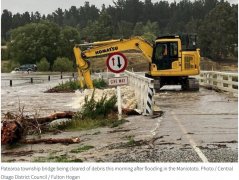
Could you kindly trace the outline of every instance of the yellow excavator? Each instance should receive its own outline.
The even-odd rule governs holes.
[[[141,51],[147,59],[149,63],[149,71],[144,75],[154,79],[154,87],[157,93],[162,86],[167,85],[181,85],[183,90],[192,90],[196,91],[199,90],[199,84],[197,79],[190,77],[191,76],[198,75],[200,72],[200,50],[196,46],[196,35],[183,35],[181,36],[162,36],[157,38],[153,45],[140,37],[135,37],[128,39],[120,39],[116,40],[102,41],[91,43],[75,45],[74,50],[80,81],[82,87],[86,84],[87,88],[93,88],[93,85],[90,74],[90,67],[87,58],[105,55],[116,52],[122,52],[127,51],[132,49]],[[81,49],[86,48],[86,51]]]

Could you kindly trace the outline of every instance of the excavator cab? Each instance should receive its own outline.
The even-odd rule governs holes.
[[[176,40],[175,42],[171,41],[167,41],[163,42],[159,42],[155,44],[153,54],[152,63],[156,64],[158,70],[161,70],[172,69],[172,64],[173,62],[178,60],[178,43]]]
[[[189,78],[189,76],[198,75],[200,70],[200,66],[199,65],[200,61],[200,57],[199,50],[196,46],[196,35],[191,35],[186,34],[179,36],[162,36],[157,38],[153,47],[152,63],[151,64],[150,70],[146,76],[154,78],[156,81],[155,86],[158,89],[165,85],[173,85],[177,84],[182,85],[182,89],[187,90],[187,89],[194,90],[198,90],[199,86],[197,80],[194,78]]]

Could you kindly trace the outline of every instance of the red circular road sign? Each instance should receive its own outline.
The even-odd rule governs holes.
[[[119,52],[114,52],[116,53],[111,53],[108,57],[106,61],[107,66],[110,71],[116,73],[120,73],[124,71],[126,69],[127,65],[127,59],[123,54]]]

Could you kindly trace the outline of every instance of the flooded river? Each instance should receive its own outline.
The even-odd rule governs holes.
[[[62,74],[64,75],[62,80],[60,74],[50,74],[50,82],[48,79],[49,74],[42,74],[34,73],[26,74],[28,73],[16,74],[6,74],[2,73],[1,76],[1,105],[2,113],[11,112],[18,112],[20,106],[21,110],[24,106],[24,113],[29,114],[35,114],[44,115],[52,113],[56,111],[63,111],[72,110],[71,107],[67,106],[68,102],[71,101],[74,96],[74,93],[60,93],[62,94],[54,93],[45,93],[43,92],[57,85],[70,79],[72,76]],[[12,87],[10,87],[10,80],[12,80]],[[31,78],[33,78],[33,82],[31,85]]]

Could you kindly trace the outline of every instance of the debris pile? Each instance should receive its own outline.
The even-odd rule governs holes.
[[[125,109],[135,109],[137,104],[134,91],[130,86],[121,86],[122,105],[122,108]],[[70,105],[69,103],[68,106],[72,106],[72,108],[80,110],[84,104],[85,101],[84,100],[86,96],[91,97],[94,90],[92,89],[86,89],[83,91],[76,91],[76,97],[74,97],[73,101]],[[95,89],[95,92],[94,99],[97,101],[101,99],[103,95],[107,95],[107,99],[109,99],[111,96],[116,95],[116,88],[109,88],[107,89]]]
[[[28,139],[21,141],[22,143],[27,144],[37,144],[39,143],[52,144],[60,143],[65,144],[71,144],[78,143],[80,142],[80,138],[76,137],[77,138],[71,138],[55,139],[50,138],[48,139]]]
[[[74,116],[75,112],[67,111],[63,112],[58,112],[45,117],[32,117],[26,116],[21,113],[16,115],[8,112],[2,120],[1,125],[1,143],[2,145],[7,144],[13,144],[18,142],[26,144],[47,143],[52,143],[50,144],[57,143],[61,143],[68,144],[77,143],[81,141],[78,137],[74,138],[60,139],[36,139],[38,140],[32,139],[26,139],[26,135],[29,134],[33,133],[37,133],[41,134],[42,130],[51,122],[57,119],[65,118],[69,118],[70,119]]]

